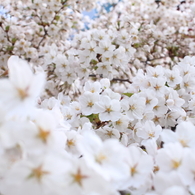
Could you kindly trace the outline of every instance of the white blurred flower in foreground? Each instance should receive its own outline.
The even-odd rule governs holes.
[[[63,174],[69,167],[69,165],[65,159],[60,157],[60,156],[56,154],[54,155],[44,155],[41,157],[33,159],[35,160],[29,159],[23,160],[17,163],[9,170],[4,179],[3,183],[1,183],[1,191],[3,194],[16,195],[21,195],[25,194],[34,195],[34,194],[39,195],[53,195],[51,194],[61,195],[63,194],[62,187],[64,182],[63,178]]]
[[[175,132],[174,132],[170,130],[165,129],[161,134],[161,138],[163,142],[168,143],[173,143],[178,142],[184,147],[186,147],[195,148],[195,128],[193,124],[189,122],[181,122],[177,127]]]
[[[124,160],[126,153],[127,152],[125,147],[116,140],[112,139],[109,139],[103,142],[101,140],[97,135],[92,133],[89,131],[85,133],[83,138],[78,144],[78,150],[82,153],[87,165],[100,175],[105,179],[108,181],[116,181],[116,182],[127,177],[128,171],[127,165],[125,164]],[[117,158],[116,156],[117,153]]]
[[[45,76],[44,73],[39,73],[38,75],[34,75],[31,70],[27,62],[23,60],[16,56],[11,56],[8,61],[9,75],[9,79],[4,79],[0,80],[0,100],[4,105],[7,110],[11,113],[16,113],[21,114],[26,113],[30,113],[32,108],[35,104],[35,100],[40,94],[43,88],[45,80]]]
[[[126,157],[126,162],[129,168],[128,175],[128,179],[123,183],[124,187],[130,187],[139,188],[145,183],[148,181],[153,170],[153,162],[152,157],[148,155],[143,151],[141,149],[134,146],[132,146],[128,148],[128,154]]]
[[[160,149],[156,157],[156,162],[159,167],[160,170],[164,172],[178,171],[178,170],[182,164],[183,159],[184,157],[185,151],[183,147],[178,143],[177,142],[175,143],[171,143],[165,144],[164,148]]]

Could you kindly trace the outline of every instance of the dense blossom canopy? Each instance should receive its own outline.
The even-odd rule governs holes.
[[[0,194],[5,195],[127,195],[195,195],[195,101],[195,1],[191,0],[182,1],[176,0],[119,0],[23,0],[19,1],[9,0],[0,0],[5,12],[0,18],[0,158]],[[93,20],[82,12],[96,9],[97,15]]]

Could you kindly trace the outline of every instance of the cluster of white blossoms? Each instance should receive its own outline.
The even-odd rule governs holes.
[[[90,77],[97,78],[102,77],[117,80],[119,79],[131,81],[139,68],[145,69],[148,66],[154,66],[158,65],[165,66],[170,68],[186,56],[195,55],[195,4],[194,0],[188,0],[184,1],[176,0],[150,0],[146,1],[138,0],[84,0],[80,1],[74,0],[23,0],[19,1],[9,0],[0,0],[1,4],[8,13],[0,16],[0,75],[6,77],[8,72],[6,62],[10,56],[15,55],[35,64],[42,66],[47,75],[47,96],[56,96],[56,92],[62,92],[70,96],[72,88],[71,84],[79,78],[85,81]],[[98,17],[94,20],[82,14],[82,11],[96,9]],[[105,8],[108,3],[112,5],[108,12]]]
[[[8,61],[9,78],[0,79],[0,86],[1,92],[0,96],[1,110],[0,133],[1,156],[0,161],[0,175],[1,180],[0,191],[2,195],[21,195],[26,194],[49,195],[53,194],[60,195],[69,194],[96,195],[119,195],[121,191],[132,194],[163,195],[177,194],[186,195],[195,194],[194,166],[195,138],[194,102],[195,98],[195,57],[186,57],[170,70],[161,66],[147,67],[145,74],[141,68],[133,79],[133,83],[129,85],[125,92],[121,94],[113,91],[110,87],[110,79],[102,79],[98,81],[87,81],[82,89],[82,93],[77,100],[73,100],[59,92],[57,98],[42,99],[38,98],[44,88],[45,74],[41,68],[33,70],[27,62],[16,56],[11,56]]]
[[[6,14],[0,16],[0,195],[140,195],[195,195],[195,55],[195,4],[194,0],[181,1],[177,0],[81,0],[23,0],[19,1],[9,0],[0,0],[0,4],[6,9]],[[95,8],[99,16],[93,20],[81,13]],[[111,4],[109,11],[104,8]]]

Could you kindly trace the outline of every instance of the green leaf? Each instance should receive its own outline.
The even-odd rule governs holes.
[[[13,51],[14,47],[15,46],[8,46],[6,50],[8,51],[6,52],[10,52]]]
[[[16,38],[12,38],[11,42],[12,42],[14,45],[17,40]]]
[[[60,17],[59,15],[56,15],[55,18],[56,21],[59,21]]]
[[[96,123],[100,121],[99,118],[99,114],[92,114],[84,117],[87,117],[90,121],[91,123],[95,122]]]
[[[181,89],[180,84],[177,84],[175,88],[173,89],[176,90],[180,90]]]
[[[8,32],[10,28],[10,26],[6,26],[5,31]]]
[[[135,93],[123,93],[123,95],[130,97]]]
[[[134,43],[133,46],[135,48],[139,48],[141,45],[141,43]]]
[[[90,63],[94,65],[95,65],[99,62],[97,61],[93,59],[92,59]]]

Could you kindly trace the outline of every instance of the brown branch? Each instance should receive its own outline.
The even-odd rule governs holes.
[[[45,39],[48,34],[46,29],[45,28],[44,26],[44,31],[45,33],[42,38],[38,44],[38,46],[34,48],[38,49],[39,48],[41,44]]]
[[[127,82],[131,84],[133,83],[128,79],[122,79],[118,78],[114,78],[110,81],[116,81],[123,82]]]
[[[114,78],[110,81],[116,81],[123,82],[127,82],[131,84],[133,83],[128,79]],[[97,78],[97,76],[98,75],[92,74],[90,75],[89,76],[89,77],[93,77]],[[103,78],[102,74],[101,76],[100,74],[100,78]]]

